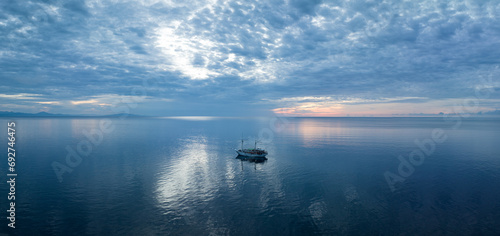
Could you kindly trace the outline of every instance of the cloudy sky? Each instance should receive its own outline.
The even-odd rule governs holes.
[[[295,116],[353,116],[453,112],[453,108],[465,103],[474,104],[474,111],[490,111],[500,108],[500,2],[495,0],[447,1],[322,1],[318,0],[220,1],[161,0],[117,1],[26,1],[4,0],[0,4],[0,111],[45,112],[72,114],[117,114],[126,103],[130,113],[148,115],[214,115],[233,116],[277,114]]]

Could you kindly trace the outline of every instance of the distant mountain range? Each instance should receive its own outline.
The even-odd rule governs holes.
[[[494,110],[496,111],[483,112],[479,112],[478,115],[489,115],[500,116],[500,110]]]
[[[0,117],[124,117],[122,116],[129,117],[152,117],[150,116],[146,116],[131,114],[122,113],[118,114],[104,115],[83,115],[79,114],[75,115],[63,114],[56,114],[44,112],[34,113],[26,113],[16,112],[4,111],[0,111]],[[426,117],[424,116],[433,117],[438,117],[444,115],[443,113],[435,114],[414,113],[410,114],[392,114],[395,116],[407,116],[414,117],[412,116],[419,117]],[[470,115],[479,116],[500,116],[500,110],[495,110],[493,111],[473,113],[470,113]]]
[[[101,115],[76,115],[60,114],[56,114],[44,112],[34,113],[26,113],[16,112],[4,111],[0,111],[0,117],[119,117],[123,116],[134,117],[146,117],[138,115],[122,113],[121,114]]]
[[[441,117],[445,115],[445,114],[453,116],[459,116],[462,114],[454,113],[445,113],[441,112],[437,114],[435,113],[419,113],[399,114],[392,114],[393,116],[400,117]],[[474,117],[491,116],[500,116],[500,110],[495,110],[491,111],[482,112],[472,113],[466,113],[464,114],[470,115]]]

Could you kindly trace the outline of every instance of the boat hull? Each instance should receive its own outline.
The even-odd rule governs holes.
[[[238,150],[235,151],[239,154],[238,155],[245,157],[256,158],[265,158],[267,154],[268,153],[264,154],[252,154],[248,153]]]

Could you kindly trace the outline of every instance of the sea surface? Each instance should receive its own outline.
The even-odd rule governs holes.
[[[462,118],[458,119],[424,118],[221,118],[214,117],[124,118],[0,118],[0,140],[5,151],[1,162],[0,209],[3,234],[10,235],[500,235],[500,119],[486,118]],[[7,124],[10,120],[16,122],[16,183],[15,187],[16,229],[7,228],[8,205]],[[269,151],[267,162],[253,162],[237,159],[235,149],[240,148],[242,137],[246,148],[254,147],[256,138],[260,142],[256,145]]]

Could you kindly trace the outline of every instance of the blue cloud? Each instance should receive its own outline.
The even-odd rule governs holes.
[[[313,96],[333,96],[364,99],[368,103],[380,98],[412,97],[398,101],[405,104],[428,102],[474,96],[475,88],[484,85],[479,78],[498,76],[497,67],[500,62],[499,2],[495,1],[468,2],[456,1],[439,2],[359,1],[280,1],[252,2],[169,1],[94,2],[82,1],[3,1],[0,5],[0,78],[3,82],[0,95],[39,94],[36,99],[20,100],[10,96],[0,97],[3,105],[0,110],[17,110],[27,112],[43,108],[76,112],[80,108],[71,105],[71,101],[90,99],[105,99],[115,96],[127,96],[145,80],[156,82],[147,88],[148,102],[143,104],[143,112],[150,114],[200,113],[200,107],[214,107],[210,112],[223,112],[231,111],[245,113],[245,109],[268,111],[280,107],[280,99]],[[498,91],[482,102],[484,109],[494,109]],[[496,80],[489,80],[487,87],[500,88]],[[153,109],[159,104],[169,107],[169,111]]]

